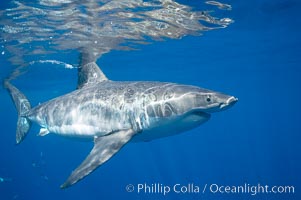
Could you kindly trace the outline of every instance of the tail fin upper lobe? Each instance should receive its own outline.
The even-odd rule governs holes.
[[[16,135],[16,142],[17,144],[21,142],[24,139],[28,132],[31,126],[31,121],[23,115],[32,108],[28,100],[23,93],[22,93],[15,87],[7,81],[5,81],[4,84],[5,88],[7,88],[16,108],[18,113],[18,117]]]

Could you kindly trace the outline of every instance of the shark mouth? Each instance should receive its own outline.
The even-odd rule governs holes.
[[[239,99],[233,96],[229,98],[226,103],[224,103],[220,105],[220,109],[223,110],[227,109],[233,106],[238,100]]]
[[[189,114],[197,116],[204,118],[210,119],[211,115],[212,114],[202,111],[201,111],[197,110],[199,111],[194,111]]]

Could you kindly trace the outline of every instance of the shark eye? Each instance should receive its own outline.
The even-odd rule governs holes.
[[[209,102],[211,102],[211,98],[209,97],[207,97],[206,101]]]

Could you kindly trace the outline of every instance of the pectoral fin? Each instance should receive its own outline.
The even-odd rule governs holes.
[[[68,178],[66,182],[61,186],[61,188],[65,188],[70,186],[74,184],[89,174],[93,171],[99,166],[106,162],[108,160],[114,155],[133,137],[135,133],[131,128],[130,130],[126,130],[115,132],[109,135],[101,137],[96,138],[94,141],[94,146],[90,153],[87,157],[81,164],[80,166],[76,168]]]

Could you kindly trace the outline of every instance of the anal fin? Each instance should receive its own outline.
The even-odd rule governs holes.
[[[94,146],[90,153],[86,158],[71,174],[66,181],[61,187],[62,188],[66,188],[74,184],[83,178],[88,175],[93,171],[99,166],[106,162],[108,160],[114,155],[133,137],[135,133],[132,129],[128,129],[130,130],[124,130],[112,133],[112,134],[101,137],[95,138],[94,142]]]
[[[49,133],[48,129],[44,128],[41,128],[39,134],[37,135],[42,136],[44,136],[48,134]]]

